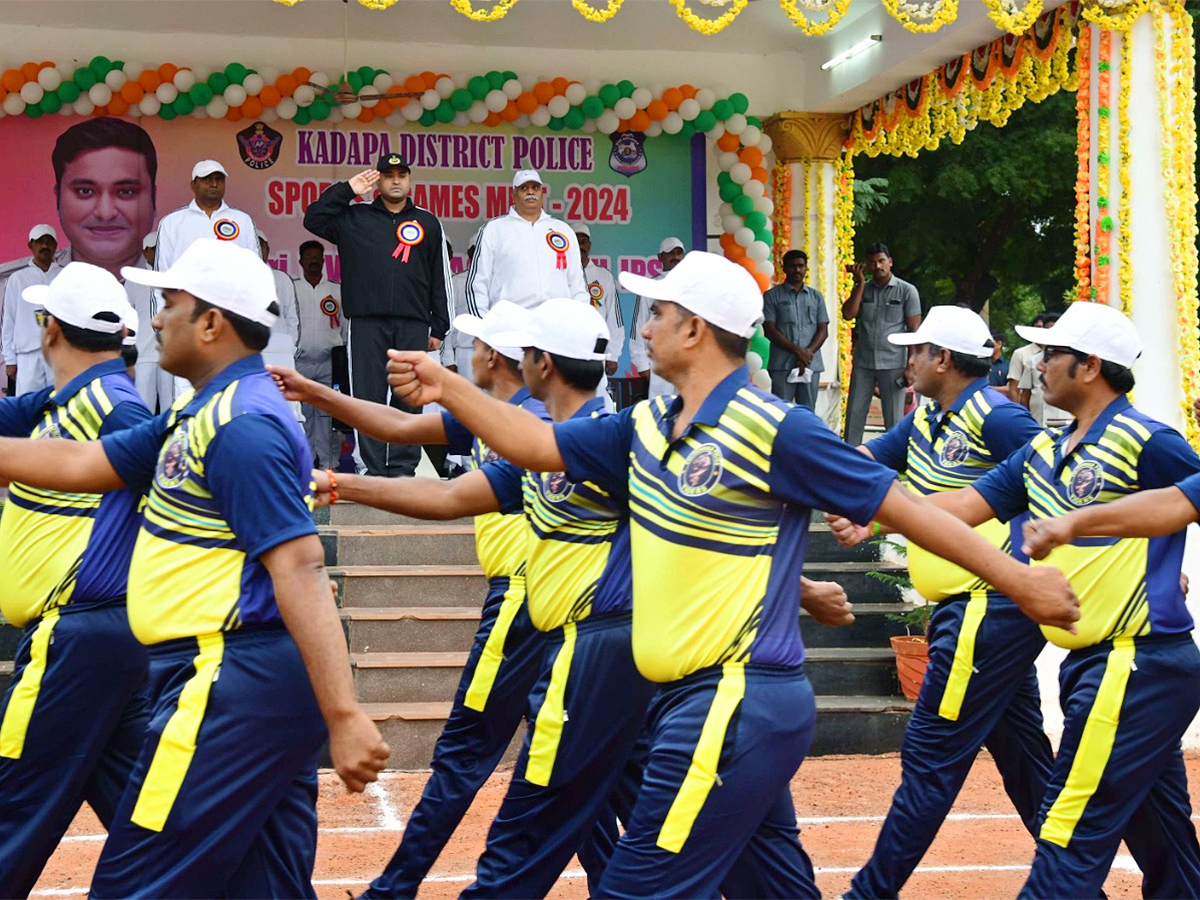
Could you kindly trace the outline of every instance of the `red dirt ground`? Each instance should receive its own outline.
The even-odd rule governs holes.
[[[1034,846],[1008,803],[991,760],[981,755],[947,823],[905,891],[906,896],[928,898],[990,898],[1015,896],[1025,877]],[[836,896],[846,889],[853,873],[868,857],[899,776],[898,756],[876,757],[823,757],[807,761],[792,785],[804,843],[818,869],[818,883],[826,896]],[[332,773],[322,773],[319,815],[321,830],[314,881],[319,898],[344,900],[349,890],[357,894],[389,859],[426,778],[426,773],[389,773],[364,796],[349,796]],[[502,798],[509,776],[502,771],[487,783],[422,888],[422,898],[454,898],[469,882],[490,821]],[[90,810],[83,810],[48,865],[32,896],[72,896],[85,894],[104,834]],[[1123,846],[1104,888],[1111,899],[1140,897],[1140,874]],[[556,900],[574,900],[588,895],[581,869],[573,862],[550,896]],[[1190,756],[1187,764],[1195,807],[1200,756]]]

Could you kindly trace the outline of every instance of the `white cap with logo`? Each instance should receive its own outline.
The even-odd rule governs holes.
[[[105,269],[82,262],[71,262],[48,285],[31,285],[22,291],[22,297],[25,302],[44,309],[58,320],[88,331],[111,334],[120,332],[133,311],[128,301],[125,289],[117,279]],[[102,313],[116,319],[97,318]]]
[[[36,225],[30,230],[28,240],[31,242],[47,235],[53,238],[57,241],[57,235],[55,229],[48,224],[41,223]]]
[[[1025,339],[1045,347],[1066,347],[1129,368],[1142,353],[1143,345],[1132,321],[1116,308],[1094,302],[1080,301],[1071,304],[1055,324],[1048,328],[1040,328],[1018,325],[1015,330]]]
[[[584,235],[590,238],[591,234],[589,226],[584,223],[577,223],[572,225],[572,229],[576,235]]]
[[[907,346],[931,344],[953,351],[981,358],[991,357],[993,350],[990,330],[981,317],[972,310],[952,305],[932,307],[916,332],[904,332],[887,335],[888,342],[896,345]]]
[[[520,345],[506,346],[499,345],[494,338],[497,333],[516,331],[523,328],[529,315],[529,311],[511,301],[499,300],[481,317],[464,313],[455,317],[451,326],[461,333],[480,340],[504,356],[517,361],[523,359],[523,349]]]
[[[205,159],[196,163],[192,171],[192,179],[202,178],[217,172],[227,176],[228,173],[220,162],[210,159]]]
[[[746,269],[719,255],[702,251],[693,251],[686,254],[676,267],[657,280],[627,272],[620,272],[619,282],[622,287],[647,299],[668,301],[684,307],[711,324],[744,338],[752,337],[757,327],[763,321],[763,295],[757,283]]]
[[[536,183],[540,185],[544,184],[538,172],[533,169],[522,169],[515,173],[512,184],[513,188],[518,188],[530,182]]]
[[[496,339],[502,343],[523,347],[531,347],[565,358],[589,361],[602,361],[606,359],[610,335],[608,327],[603,318],[590,304],[567,298],[552,298],[543,302],[530,313],[523,329],[496,334]]]
[[[276,299],[275,282],[271,270],[257,254],[229,242],[206,238],[193,242],[168,270],[162,272],[126,266],[120,272],[127,281],[160,289],[185,291],[221,309],[269,327],[275,324],[278,316],[267,309]]]
[[[660,254],[670,252],[677,249],[682,250],[686,249],[681,241],[676,237],[666,237],[660,244],[658,252]]]

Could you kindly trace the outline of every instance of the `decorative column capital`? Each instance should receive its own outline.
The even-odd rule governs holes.
[[[764,131],[770,136],[777,161],[788,163],[806,161],[839,159],[849,130],[849,116],[842,114],[819,114],[789,111],[784,111],[768,117],[763,124]]]

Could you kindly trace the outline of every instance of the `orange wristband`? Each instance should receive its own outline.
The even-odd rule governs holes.
[[[325,473],[329,479],[330,483],[330,504],[338,502],[337,480],[336,473],[331,469],[325,469]]]

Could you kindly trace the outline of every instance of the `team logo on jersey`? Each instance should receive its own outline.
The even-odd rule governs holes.
[[[237,140],[242,161],[248,167],[258,170],[264,170],[270,167],[278,160],[283,137],[281,133],[271,128],[262,121],[256,121],[252,125],[237,133]]]
[[[593,306],[598,310],[601,309],[603,300],[605,295],[604,289],[600,281],[596,280],[591,282],[588,286],[589,295]]]
[[[693,497],[708,493],[720,478],[722,457],[718,446],[714,444],[704,444],[697,448],[687,459],[679,475],[678,486],[682,494]]]
[[[613,146],[609,161],[611,170],[626,176],[632,176],[647,168],[647,160],[644,148],[645,135],[641,132],[623,131],[610,134]]]
[[[1097,498],[1103,489],[1104,479],[1103,471],[1099,463],[1089,461],[1083,463],[1075,469],[1071,476],[1068,488],[1068,499],[1074,506],[1084,506]]]
[[[34,437],[36,439],[59,439],[62,435],[57,422],[52,422],[46,427],[38,432]]]
[[[240,229],[237,223],[231,219],[224,218],[215,222],[213,226],[214,233],[217,239],[224,241],[231,241],[237,239],[240,233]]]
[[[156,483],[162,487],[169,488],[178,486],[186,479],[189,471],[186,458],[187,436],[187,424],[185,420],[172,436],[159,458],[156,468]]]
[[[939,461],[942,466],[948,468],[957,467],[967,460],[970,454],[970,445],[965,435],[960,431],[954,431],[949,434],[943,442],[939,452]]]
[[[557,503],[567,499],[573,491],[575,486],[564,472],[542,473],[542,493],[546,500]]]
[[[487,447],[482,457],[482,464],[486,464],[495,462],[499,459],[499,455],[494,449]]]

